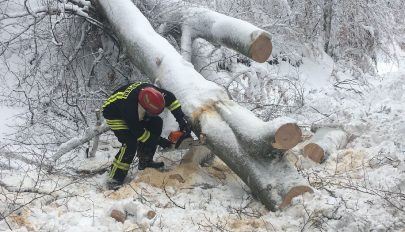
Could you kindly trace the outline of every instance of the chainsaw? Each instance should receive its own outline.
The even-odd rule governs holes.
[[[168,140],[173,144],[171,147],[163,149],[163,151],[171,150],[176,149],[189,149],[196,146],[200,146],[204,145],[205,137],[202,133],[200,136],[200,140],[195,138],[191,135],[191,132],[187,133],[183,131],[171,131],[168,137]]]

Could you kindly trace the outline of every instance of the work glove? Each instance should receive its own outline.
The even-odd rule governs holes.
[[[173,143],[169,140],[165,138],[161,137],[160,136],[158,143],[158,145],[164,149],[166,148],[170,148],[172,144]]]
[[[182,116],[182,118],[178,120],[179,127],[181,131],[185,132],[185,134],[190,134],[192,129],[191,125],[184,116],[183,118]]]

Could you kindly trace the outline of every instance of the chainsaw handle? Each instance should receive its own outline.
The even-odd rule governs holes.
[[[191,137],[191,132],[184,132],[186,133],[182,133],[184,134],[179,138],[175,144],[175,149],[177,149],[183,141],[185,139],[189,137]]]

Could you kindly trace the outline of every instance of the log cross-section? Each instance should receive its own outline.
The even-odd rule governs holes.
[[[319,128],[316,132],[310,139],[304,147],[303,150],[304,156],[310,159],[315,162],[320,163],[325,160],[326,157],[333,152],[346,146],[348,140],[348,136],[346,132],[340,129],[327,127],[323,128]]]
[[[149,22],[130,0],[98,0],[99,8],[108,20],[114,32],[125,47],[128,54],[133,63],[149,77],[151,81],[176,94],[187,117],[192,120],[194,133],[206,135],[206,145],[235,172],[250,188],[253,195],[257,196],[268,209],[275,210],[286,206],[294,195],[312,191],[307,182],[288,161],[283,155],[275,155],[275,147],[282,150],[289,149],[301,140],[301,132],[293,120],[285,118],[278,119],[268,122],[263,122],[252,113],[230,100],[224,89],[216,84],[205,79],[194,68],[192,64],[187,61],[162,37],[156,33]],[[257,50],[262,50],[266,45],[265,41],[253,42],[253,48],[251,39],[245,40],[245,34],[251,36],[251,32],[241,31],[240,34],[233,33],[230,41],[239,41],[235,43],[230,43],[223,41],[227,46],[241,52],[251,53],[253,57],[263,60],[271,54],[256,54]],[[252,38],[257,38],[266,33],[259,33]],[[241,21],[228,17],[230,25],[232,20]],[[270,52],[272,48],[267,48],[266,53]]]

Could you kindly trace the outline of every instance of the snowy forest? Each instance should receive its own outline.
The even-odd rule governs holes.
[[[351,1],[321,0],[211,0],[0,0],[0,231],[405,231],[405,10],[405,2],[401,0],[355,0]],[[164,161],[166,168],[137,170],[138,160],[134,158],[124,185],[116,191],[107,189],[106,182],[114,157],[121,145],[100,114],[102,103],[119,87],[138,81],[148,82],[173,92],[181,103],[184,113],[192,124],[195,139],[201,145],[187,149],[157,150],[155,160]],[[166,110],[160,115],[164,120],[163,137],[178,129],[175,118]]]

